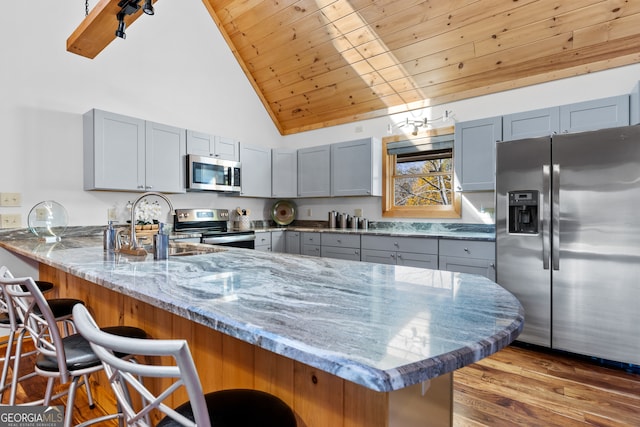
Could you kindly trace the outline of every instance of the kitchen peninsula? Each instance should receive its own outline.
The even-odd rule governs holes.
[[[485,277],[433,270],[225,248],[219,252],[154,261],[152,256],[141,258],[103,252],[100,238],[68,238],[56,244],[45,244],[33,239],[1,241],[0,246],[39,263],[40,278],[58,283],[58,295],[84,299],[101,326],[123,323],[142,327],[156,338],[184,338],[189,341],[205,391],[223,388],[242,387],[261,389],[277,395],[294,408],[301,427],[337,426],[386,427],[439,426],[452,424],[452,372],[502,349],[517,337],[523,326],[523,308],[511,294]],[[98,402],[109,401],[107,384],[99,377],[96,383]]]

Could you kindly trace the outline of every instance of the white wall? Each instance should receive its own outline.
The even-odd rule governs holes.
[[[157,2],[155,16],[142,16],[127,31],[127,40],[117,39],[93,60],[69,53],[65,48],[67,38],[84,18],[84,1],[60,1],[34,0],[27,2],[15,2],[7,13],[0,14],[0,53],[2,57],[0,105],[0,159],[0,192],[21,192],[23,199],[21,208],[0,207],[0,213],[20,213],[25,227],[30,208],[42,200],[54,199],[64,205],[69,213],[71,225],[97,225],[106,223],[108,208],[135,199],[135,193],[89,192],[82,190],[82,114],[93,107],[191,129],[237,138],[248,143],[275,146],[281,143],[282,139],[201,1],[191,0]],[[176,207],[208,207],[233,208],[240,206],[262,213],[267,203],[257,199],[241,199],[207,193],[169,196]],[[114,16],[114,32],[117,24]]]
[[[156,16],[143,16],[127,30],[127,40],[117,39],[92,61],[65,51],[66,39],[84,18],[84,2],[77,0],[12,2],[10,9],[0,15],[1,92],[0,97],[0,192],[21,192],[24,199],[20,208],[0,207],[0,213],[21,213],[24,227],[30,208],[41,200],[54,199],[68,209],[71,225],[90,225],[105,224],[107,208],[122,205],[138,196],[132,193],[82,191],[82,114],[93,107],[182,127],[237,138],[247,143],[267,146],[301,147],[371,136],[386,136],[388,124],[403,122],[404,114],[281,137],[200,0],[163,1],[156,3]],[[428,117],[439,117],[445,109],[454,111],[455,119],[461,121],[626,93],[630,91],[640,75],[640,64],[618,69],[439,106],[427,113]],[[301,219],[326,219],[326,211],[333,209],[353,214],[353,208],[362,208],[369,219],[380,219],[380,200],[376,198],[297,200]],[[269,217],[270,200],[242,199],[209,193],[170,195],[175,207],[216,207],[233,209],[238,206],[252,209],[254,219]],[[463,222],[478,222],[487,219],[477,211],[493,202],[493,193],[477,193],[465,197]],[[410,117],[423,117],[423,111],[410,113]]]

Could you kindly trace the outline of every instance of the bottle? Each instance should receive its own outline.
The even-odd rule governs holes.
[[[114,221],[109,219],[107,228],[103,231],[103,246],[105,251],[110,252],[114,252],[116,248],[116,231],[113,225]]]
[[[168,259],[169,249],[169,235],[165,234],[164,223],[159,223],[159,232],[153,236],[153,251],[155,260],[164,260]]]

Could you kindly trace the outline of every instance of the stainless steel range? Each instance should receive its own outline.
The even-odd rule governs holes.
[[[216,245],[255,249],[255,235],[254,231],[240,231],[230,230],[228,226],[229,216],[229,211],[226,209],[176,209],[174,220],[174,231],[179,232],[191,231],[201,233],[201,243]]]

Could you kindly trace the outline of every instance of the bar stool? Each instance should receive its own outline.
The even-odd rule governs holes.
[[[77,329],[90,343],[95,353],[102,361],[108,378],[122,412],[120,417],[129,426],[153,426],[149,419],[156,415],[164,416],[156,427],[190,426],[205,427],[297,427],[296,417],[290,407],[278,397],[262,391],[245,389],[230,389],[204,394],[187,342],[183,340],[140,339],[113,335],[100,329],[84,306],[76,305],[73,311]],[[163,402],[177,390],[182,390],[182,386],[186,389],[189,401],[174,409]],[[149,389],[143,382],[143,378],[163,378],[162,385],[168,385],[162,391]],[[118,353],[135,354],[137,363],[117,357]],[[132,399],[127,390],[137,391],[142,398],[142,404],[134,404],[138,399]],[[171,356],[176,363],[171,365],[153,364],[169,358],[164,356]],[[143,365],[142,360],[148,361]]]
[[[3,286],[8,299],[8,305],[13,307],[23,326],[20,335],[28,334],[33,339],[37,354],[34,369],[36,374],[47,378],[47,387],[43,398],[25,404],[30,405],[40,404],[46,406],[60,397],[67,395],[64,426],[70,427],[73,420],[73,409],[77,388],[83,383],[87,386],[89,405],[94,406],[88,382],[88,375],[103,369],[101,361],[92,351],[89,343],[78,333],[63,337],[60,332],[57,319],[47,301],[35,283],[31,278],[0,278],[0,282]],[[142,339],[148,335],[142,329],[124,326],[115,326],[104,329],[112,334],[130,336]],[[56,379],[62,384],[70,383],[67,388],[54,395],[54,386]],[[85,424],[91,424],[117,417],[117,414],[111,414],[91,420]],[[119,357],[129,357],[125,353]],[[76,306],[85,306],[79,302]]]
[[[23,329],[22,323],[16,314],[13,306],[8,306],[8,299],[3,285],[0,294],[0,328],[8,330],[7,337],[0,345],[6,345],[5,355],[2,359],[3,364],[0,376],[0,401],[2,401],[5,391],[10,388],[9,405],[15,404],[17,383],[32,377],[35,373],[30,373],[20,377],[19,372],[20,360],[38,352],[35,350],[24,353],[22,351],[22,340],[24,335],[20,333]],[[75,304],[85,304],[81,300],[69,298],[57,298],[48,300],[56,320],[63,323],[66,334],[75,333],[75,327],[72,322],[72,309]],[[42,293],[49,292],[55,287],[52,282],[36,280],[35,284]],[[12,279],[13,275],[6,266],[1,266],[0,271],[0,278]],[[11,383],[7,383],[10,361],[14,359],[14,368]],[[21,290],[26,291],[26,287],[22,286]],[[17,349],[13,355],[14,345]]]

